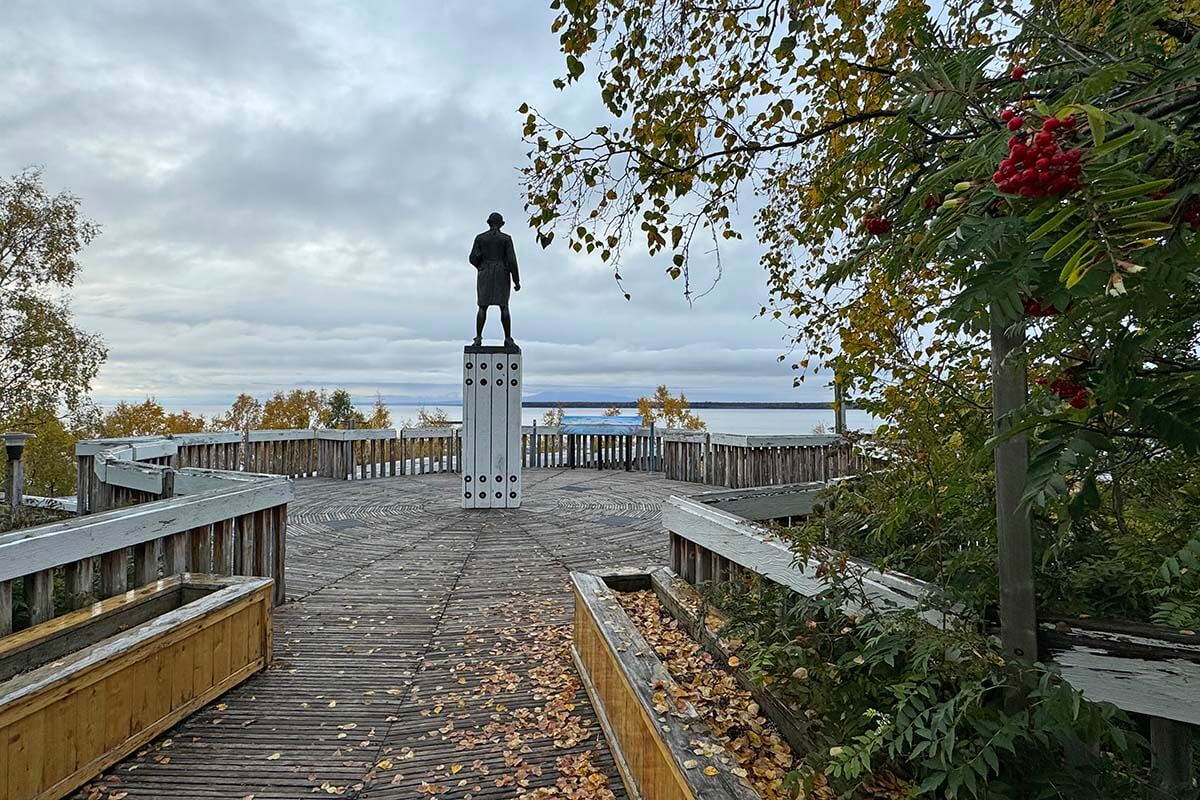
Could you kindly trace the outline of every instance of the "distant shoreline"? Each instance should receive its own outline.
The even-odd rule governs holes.
[[[774,402],[752,401],[688,401],[692,409],[740,409],[833,410],[833,402]],[[636,409],[639,404],[635,401],[523,401],[522,408],[606,408]],[[856,406],[848,404],[846,409],[856,409]]]

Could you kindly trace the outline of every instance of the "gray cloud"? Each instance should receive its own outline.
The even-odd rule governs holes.
[[[464,259],[472,238],[493,208],[506,213],[522,265],[525,289],[514,298],[515,333],[526,351],[528,389],[641,390],[665,381],[697,398],[824,399],[824,387],[791,390],[791,371],[775,359],[785,348],[783,327],[753,316],[767,294],[754,246],[742,243],[723,252],[726,273],[715,291],[690,307],[659,261],[632,254],[622,273],[635,299],[625,302],[604,265],[557,246],[542,252],[523,223],[517,171],[525,158],[516,106],[528,99],[567,123],[584,124],[599,112],[598,98],[587,83],[561,94],[549,83],[562,67],[549,9],[534,3],[297,3],[111,2],[83,4],[11,3],[0,37],[0,170],[10,174],[30,164],[44,164],[49,187],[71,189],[105,230],[88,252],[74,301],[81,324],[104,335],[112,351],[95,389],[102,398],[136,398],[149,392],[180,402],[224,402],[238,391],[326,385],[436,399],[454,393],[460,345],[472,335],[473,271]]]

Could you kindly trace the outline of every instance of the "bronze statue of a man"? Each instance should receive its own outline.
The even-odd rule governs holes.
[[[508,306],[510,295],[510,278],[512,283],[511,288],[517,291],[521,289],[517,263],[512,238],[499,230],[504,224],[504,218],[497,212],[492,212],[486,220],[490,230],[476,235],[469,258],[470,263],[477,268],[477,310],[475,346],[481,345],[488,307],[494,305],[499,306],[506,347],[515,345],[511,335],[511,320]]]

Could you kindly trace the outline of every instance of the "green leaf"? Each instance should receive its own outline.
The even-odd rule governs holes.
[[[1104,143],[1094,148],[1093,155],[1100,156],[1115,151],[1139,138],[1141,134],[1140,130],[1117,137]]]
[[[1154,213],[1168,208],[1176,203],[1176,198],[1166,198],[1154,200],[1144,201],[1121,207],[1110,211],[1109,215],[1114,218],[1130,216],[1139,216]]]
[[[1105,136],[1105,121],[1103,113],[1098,109],[1088,104],[1084,109],[1088,119],[1090,129],[1091,129],[1095,146],[1098,148],[1103,144]]]
[[[1100,195],[1098,199],[1101,202],[1110,202],[1151,193],[1165,188],[1173,184],[1173,179],[1166,178],[1119,189]]]
[[[1079,223],[1047,250],[1043,257],[1044,261],[1049,261],[1065,250],[1079,238],[1087,228],[1089,221],[1085,219]]]
[[[1027,237],[1026,242],[1031,243],[1038,241],[1061,226],[1075,211],[1075,206],[1068,205],[1044,223]]]

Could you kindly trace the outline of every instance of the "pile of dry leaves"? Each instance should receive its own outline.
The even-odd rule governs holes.
[[[797,763],[789,745],[766,718],[749,692],[741,688],[734,676],[720,664],[682,628],[677,620],[662,607],[652,590],[616,593],[622,606],[684,692],[683,698],[691,704],[732,756],[737,765],[732,771],[749,782],[765,800],[793,800],[798,794],[784,787],[784,779]],[[821,788],[812,795],[821,799]]]

